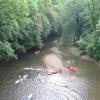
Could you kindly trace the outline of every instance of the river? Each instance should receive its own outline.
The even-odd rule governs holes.
[[[22,56],[17,60],[14,60],[9,62],[5,64],[0,64],[0,100],[100,100],[100,68],[95,62],[83,59],[78,55],[75,55],[70,52],[70,46],[68,42],[69,41],[61,41],[58,39],[57,39],[47,43],[47,44],[42,50],[39,56],[34,55],[34,53],[33,52],[26,54]],[[51,75],[47,75],[48,70],[48,66],[45,65],[43,61],[44,57],[50,53],[52,53],[56,55],[61,59],[63,63],[66,63],[73,66],[76,66],[77,70],[77,72],[71,73],[73,72],[69,72],[65,69],[62,70],[64,70],[62,73],[58,74]]]

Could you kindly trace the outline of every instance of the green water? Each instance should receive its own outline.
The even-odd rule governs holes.
[[[29,100],[100,100],[100,67],[96,65],[96,63],[91,61],[83,60],[80,56],[71,54],[70,51],[70,46],[68,42],[60,41],[58,38],[57,40],[53,40],[47,43],[47,44],[42,50],[40,55],[39,56],[35,56],[33,52],[26,54],[20,57],[19,60],[15,61],[11,61],[5,64],[0,64],[0,100],[24,100],[24,97],[27,96],[31,95]],[[43,63],[43,61],[44,57],[49,53],[53,53],[57,55],[64,63],[68,63],[69,65],[76,66],[77,68],[77,72],[75,73],[68,72],[65,68],[61,74],[50,75],[46,75],[48,67]],[[33,70],[27,70],[24,68],[33,68]],[[24,75],[28,76],[26,78],[22,79]],[[20,82],[17,81],[20,80]]]

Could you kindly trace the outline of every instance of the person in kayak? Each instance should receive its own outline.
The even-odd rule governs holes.
[[[76,72],[77,71],[75,67],[67,65],[68,64],[64,64],[65,68],[66,66],[67,68],[70,72]]]
[[[40,50],[36,50],[35,53],[35,55],[39,56],[38,55],[40,54]]]
[[[51,75],[59,73],[63,72],[62,71],[62,69],[56,69],[58,70],[54,70],[47,73],[47,75]]]
[[[47,55],[44,57],[44,64],[47,65],[48,69],[48,71],[47,75],[51,75],[59,73],[61,73],[64,69],[65,66],[68,70],[68,71],[72,72],[76,72],[76,68],[68,65],[67,64],[63,64],[63,63],[60,59],[59,57],[52,53]]]

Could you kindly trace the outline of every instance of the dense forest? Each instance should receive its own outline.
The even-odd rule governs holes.
[[[17,59],[19,54],[25,53],[30,50],[33,49],[42,48],[44,45],[44,41],[47,41],[49,36],[52,35],[63,35],[61,36],[67,35],[65,36],[71,35],[73,36],[73,40],[82,51],[82,53],[87,54],[99,60],[100,58],[100,5],[99,0],[0,0],[0,61],[7,61],[13,58]]]

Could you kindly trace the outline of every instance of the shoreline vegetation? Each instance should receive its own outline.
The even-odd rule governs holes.
[[[77,47],[75,43],[71,43],[70,47],[69,48],[70,53],[73,55],[78,56],[82,59],[88,61],[95,63],[99,66],[100,66],[100,60],[97,60],[89,55],[90,54],[85,54],[80,50],[78,46]]]
[[[31,50],[35,50],[33,51],[40,49],[45,45],[44,42],[48,40],[48,37],[57,36],[61,34],[60,24],[58,15],[58,11],[54,7],[58,4],[53,4],[53,2],[51,2],[51,0],[30,0],[1,0],[0,3],[0,62],[6,62],[12,59],[18,59],[18,56],[22,54],[24,54]]]
[[[82,52],[82,54],[87,54],[93,58],[94,58],[99,61],[100,59],[100,5],[99,0],[71,0],[1,0],[0,3],[0,62],[8,61],[12,59],[18,59],[19,55],[27,53],[29,51],[35,49],[33,50],[41,49],[45,44],[44,42],[49,41],[47,40],[52,39],[53,36],[58,36],[62,37],[63,35],[63,39],[67,40],[68,37],[73,36],[74,40],[74,41],[78,46],[78,47]]]

